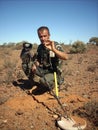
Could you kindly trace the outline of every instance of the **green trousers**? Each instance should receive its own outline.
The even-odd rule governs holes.
[[[39,76],[35,74],[33,78],[33,81],[36,82],[40,83],[42,87],[43,86],[50,88],[48,89],[53,89],[54,87],[54,74],[52,73],[48,73],[46,74],[42,75],[44,76]]]

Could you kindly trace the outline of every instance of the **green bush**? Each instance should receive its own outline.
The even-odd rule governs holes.
[[[98,37],[92,37],[89,39],[89,43],[96,44],[97,47],[98,45]]]
[[[75,41],[77,42],[74,42],[71,49],[70,48],[70,53],[82,53],[86,50],[86,46],[84,42],[80,41]]]

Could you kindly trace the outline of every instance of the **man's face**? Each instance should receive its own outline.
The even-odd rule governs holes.
[[[40,40],[42,44],[45,44],[43,45],[47,44],[48,39],[49,41],[50,35],[48,31],[49,30],[44,29],[46,30],[39,31],[38,34]]]

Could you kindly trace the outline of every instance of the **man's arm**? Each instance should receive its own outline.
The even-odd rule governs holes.
[[[64,52],[60,51],[55,48],[54,50],[53,48],[53,51],[58,57],[59,58],[63,60],[67,60],[68,58],[67,54]]]
[[[47,40],[49,41],[45,44],[46,48],[47,48],[52,51],[56,54],[58,58],[65,60],[69,59],[68,58],[68,56],[65,52],[58,50],[55,46],[54,41]]]

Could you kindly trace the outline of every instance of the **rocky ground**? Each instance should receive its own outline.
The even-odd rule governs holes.
[[[39,89],[37,86],[33,86],[31,91],[28,79],[26,77],[23,72],[21,68],[21,61],[19,57],[20,53],[20,50],[18,50],[7,48],[0,48],[0,130],[60,130],[60,128],[58,127],[56,122],[59,116],[62,115],[64,116],[67,115],[70,117],[77,117],[77,122],[82,124],[82,120],[85,120],[87,124],[85,130],[98,130],[98,47],[94,45],[91,45],[87,47],[87,51],[85,53],[81,54],[68,54],[69,59],[66,61],[64,61],[63,68],[64,84],[60,86],[59,93],[59,99],[64,109],[64,112],[62,109],[60,105],[56,99],[54,97],[52,93],[50,93],[46,90],[43,91],[43,88]],[[26,90],[30,90],[30,93],[26,93],[29,92]],[[53,91],[54,91],[55,94],[55,88]],[[79,116],[79,121],[78,119]]]

